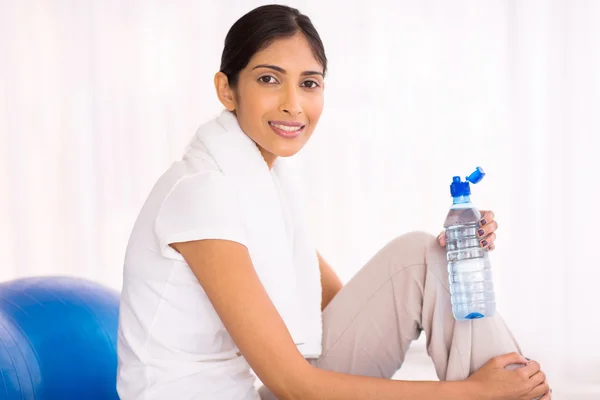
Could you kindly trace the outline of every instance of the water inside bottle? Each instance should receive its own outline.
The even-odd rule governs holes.
[[[446,231],[447,253],[449,280],[453,312],[456,320],[475,319],[495,315],[495,300],[490,263],[487,251],[480,246],[477,234],[479,227],[478,221],[471,223],[449,226]]]

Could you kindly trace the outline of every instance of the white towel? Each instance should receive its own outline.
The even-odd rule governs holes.
[[[283,319],[300,352],[307,358],[315,358],[321,355],[322,326],[321,309],[321,286],[319,266],[315,248],[310,238],[293,172],[285,159],[278,158],[270,171],[257,146],[241,129],[234,114],[224,110],[219,117],[199,128],[190,146],[190,152],[200,156],[212,158],[224,174],[234,180],[242,205],[250,255],[256,271],[271,300]]]

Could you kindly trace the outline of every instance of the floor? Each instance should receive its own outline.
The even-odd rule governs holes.
[[[406,356],[404,365],[393,378],[403,380],[437,380],[433,365],[426,352],[424,338],[422,338],[412,344],[410,349]],[[597,385],[580,385],[576,386],[558,382],[552,383],[553,395],[553,400],[600,400],[600,376]]]

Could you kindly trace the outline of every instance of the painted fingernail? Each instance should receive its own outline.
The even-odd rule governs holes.
[[[483,226],[487,224],[487,223],[486,219],[482,219],[480,222],[480,225]]]
[[[492,251],[493,249],[493,245],[490,245],[488,248],[489,251]]]
[[[482,229],[480,229],[479,231],[478,229],[478,234],[479,236],[483,236],[485,233],[486,232]]]
[[[487,247],[488,245],[488,244],[487,240],[484,240],[481,242],[483,247]]]

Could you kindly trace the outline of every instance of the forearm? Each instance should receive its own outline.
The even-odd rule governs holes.
[[[471,383],[466,381],[403,381],[346,374],[322,370],[311,366],[311,369],[302,380],[297,382],[289,399],[316,400],[371,400],[435,400],[439,399],[454,400],[468,400],[476,398]]]

